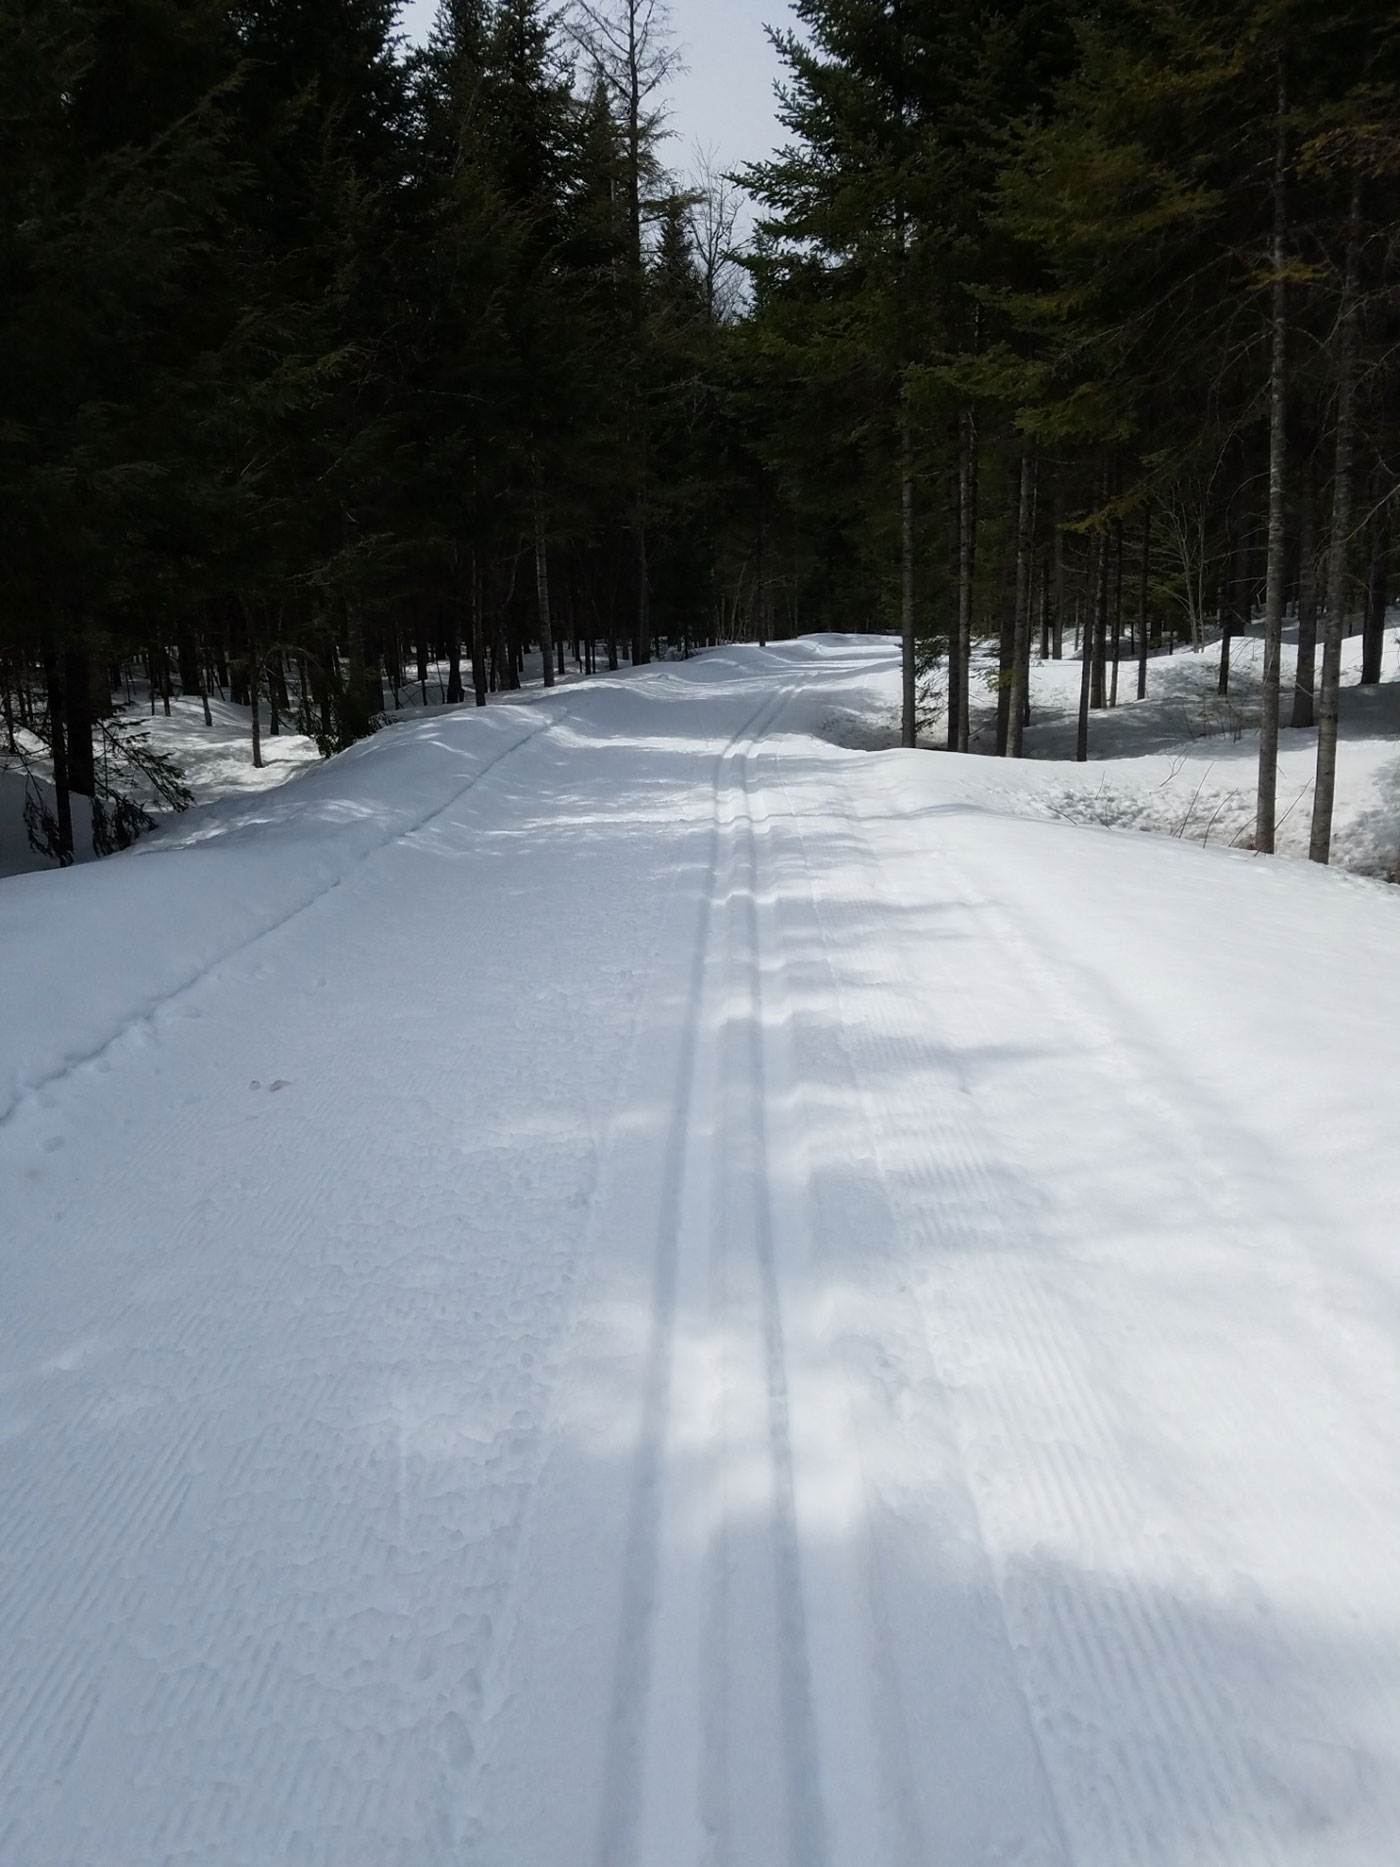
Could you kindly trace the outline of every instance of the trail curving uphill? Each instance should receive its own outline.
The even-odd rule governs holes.
[[[0,1858],[29,1867],[1196,1867],[1389,1867],[1400,1826],[1400,1254],[1396,1244],[1397,904],[1390,891],[1167,842],[1014,817],[980,761],[842,751],[820,733],[893,697],[894,656],[881,641],[823,637],[570,687],[507,718],[461,713],[394,733],[255,808],[197,816],[165,849],[5,888],[0,1080],[16,1090],[0,1136]],[[75,931],[101,915],[129,939],[105,976]]]

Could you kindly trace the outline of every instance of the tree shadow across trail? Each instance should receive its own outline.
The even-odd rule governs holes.
[[[1227,1346],[1204,1311],[1198,1257],[1217,1213],[1180,1213],[1083,1095],[1098,1066],[1070,1029],[1020,1042],[961,1037],[908,979],[910,1029],[851,1047],[891,1017],[888,982],[860,962],[891,935],[890,912],[838,871],[825,894],[840,940],[821,938],[790,851],[719,888],[714,909],[737,970],[714,974],[698,1009],[712,1036],[682,1091],[624,1113],[634,1150],[616,1159],[593,1219],[583,1337],[535,1516],[538,1572],[476,1806],[473,1856],[492,1867],[579,1859],[578,1815],[604,1786],[589,1860],[661,1867],[699,1837],[738,1864],[786,1859],[828,1867],[1018,1862],[1023,1867],[1388,1867],[1400,1792],[1395,1731],[1393,1624],[1346,1587],[1346,1564],[1326,1542],[1269,1573],[1251,1554],[1296,1482],[1274,1440],[1230,1440],[1240,1413],[1252,1431],[1271,1410],[1287,1344],[1261,1333]],[[1029,1169],[987,1129],[1001,1080],[1067,1081],[1080,1147]],[[958,947],[978,934],[952,902],[940,921],[907,907],[899,916],[959,993]],[[686,1162],[669,1229],[639,1225],[639,1168],[680,1146]],[[1223,1397],[1219,1429],[1193,1445],[1183,1387],[1208,1411]],[[1262,1272],[1242,1245],[1236,1276],[1246,1303]],[[749,949],[734,930],[767,914],[769,934]],[[557,1765],[545,1810],[521,1794]],[[588,1629],[561,1659],[562,1628]]]

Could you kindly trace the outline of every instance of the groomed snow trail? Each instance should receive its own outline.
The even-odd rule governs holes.
[[[1006,816],[978,793],[980,761],[842,752],[812,730],[888,699],[895,664],[885,643],[822,637],[569,688],[539,703],[415,722],[269,797],[200,814],[148,853],[0,889],[0,1799],[0,1864],[11,1867],[1391,1867],[1400,1826],[1400,1243],[1395,1138],[1400,913],[1392,890],[1167,842]]]

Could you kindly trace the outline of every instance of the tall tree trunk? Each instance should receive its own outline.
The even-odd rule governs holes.
[[[1057,490],[1055,497],[1053,519],[1053,545],[1054,557],[1053,576],[1052,659],[1059,661],[1063,658],[1065,601],[1065,570],[1063,524],[1063,495]]]
[[[470,653],[475,704],[479,707],[487,706],[488,684],[488,671],[483,589],[474,548],[470,557],[469,578],[470,600]]]
[[[92,708],[92,667],[90,654],[85,643],[79,640],[70,642],[63,656],[63,679],[68,787],[71,793],[92,799],[96,790]]]
[[[1388,511],[1383,503],[1378,506],[1371,525],[1365,616],[1363,630],[1361,685],[1374,685],[1381,681],[1389,576]]]
[[[1255,846],[1258,853],[1274,853],[1280,713],[1280,672],[1285,591],[1285,508],[1287,453],[1287,302],[1284,270],[1286,231],[1285,175],[1287,156],[1285,125],[1286,101],[1285,70],[1281,54],[1278,65],[1275,150],[1273,174],[1273,215],[1271,317],[1270,429],[1265,609]]]
[[[461,670],[461,652],[462,644],[459,617],[455,607],[450,607],[447,619],[448,649],[448,677],[445,696],[446,703],[452,704],[461,703],[465,696]]]
[[[635,570],[637,583],[631,661],[634,666],[648,664],[651,658],[649,583],[649,571],[645,515],[639,498],[634,540],[635,550]]]
[[[1110,552],[1107,527],[1100,527],[1100,545],[1096,551],[1091,620],[1088,626],[1088,650],[1091,662],[1091,709],[1102,710],[1106,704],[1107,619]],[[1109,493],[1109,476],[1105,468],[1101,490],[1101,503],[1107,504]]]
[[[973,582],[975,562],[977,499],[976,459],[977,439],[974,411],[967,407],[960,416],[959,489],[959,561],[958,565],[955,668],[956,692],[950,695],[950,749],[967,753],[970,741],[970,671]]]
[[[963,444],[959,458],[958,487],[958,748],[958,752],[965,752],[971,746],[973,690],[973,578],[976,573],[976,415],[972,409],[963,409]]]
[[[1015,603],[1007,751],[1012,758],[1022,757],[1025,719],[1028,707],[1031,621],[1030,580],[1035,472],[1035,459],[1032,444],[1027,436],[1022,443],[1019,479],[1015,573]]]
[[[1109,600],[1110,549],[1108,532],[1102,534],[1101,546],[1098,557],[1097,576],[1094,597],[1093,630],[1093,672],[1098,694],[1097,706],[1102,710],[1106,701],[1106,673]]]
[[[263,765],[261,742],[260,698],[262,668],[261,659],[257,637],[250,611],[248,623],[249,696],[251,707],[251,735],[252,763],[255,769],[261,769]]]
[[[1109,702],[1111,707],[1117,707],[1120,672],[1123,606],[1124,548],[1121,518],[1114,518],[1114,592],[1111,615],[1112,619],[1112,648]]]
[[[1346,255],[1338,326],[1333,497],[1328,559],[1327,608],[1318,701],[1318,745],[1309,853],[1310,859],[1323,865],[1329,862],[1335,790],[1341,675],[1341,656],[1346,603],[1355,424],[1355,384],[1359,330],[1358,285],[1361,237],[1362,182],[1359,172],[1353,176],[1348,216]]]
[[[187,696],[195,693],[201,684],[200,679],[201,659],[198,644],[193,627],[188,617],[182,617],[176,627],[177,665],[182,694]]]
[[[914,499],[914,441],[907,389],[905,385],[901,391],[900,434],[901,602],[902,743],[905,748],[915,748],[917,736],[916,704],[914,552],[915,548]]]
[[[1317,578],[1314,488],[1310,476],[1306,476],[1301,489],[1299,532],[1298,640],[1291,722],[1293,728],[1308,728],[1314,724],[1314,699],[1316,674],[1317,608]]]
[[[0,661],[0,709],[3,713],[7,750],[12,755],[16,755],[18,750],[16,735],[15,698],[13,684],[13,663],[7,658]]]
[[[51,646],[45,646],[44,667],[47,691],[52,771],[58,836],[57,857],[61,867],[70,865],[74,857],[74,845],[67,747],[67,728],[62,669],[58,655]]]
[[[547,558],[542,497],[537,464],[533,476],[533,519],[535,579],[543,685],[548,689],[555,684],[553,629],[550,611]]]
[[[1080,638],[1081,671],[1076,743],[1076,762],[1086,762],[1088,757],[1089,731],[1089,717],[1092,704],[1092,692],[1095,630],[1092,623],[1077,632]],[[1093,589],[1096,593],[1100,585],[1100,569],[1101,563],[1106,576],[1106,540],[1102,530],[1094,534],[1091,550],[1090,576]]]
[[[1144,507],[1139,576],[1137,623],[1137,641],[1138,661],[1136,697],[1140,701],[1147,698],[1149,647],[1149,595],[1152,510],[1150,500]]]

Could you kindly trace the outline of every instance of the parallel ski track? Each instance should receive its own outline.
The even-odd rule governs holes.
[[[647,1079],[649,1048],[663,1031],[678,1030],[681,1042],[664,1091],[673,1109],[657,1170],[652,1271],[655,1306],[642,1400],[642,1421],[631,1481],[632,1493],[623,1596],[630,1617],[615,1650],[599,1860],[616,1863],[636,1820],[636,1750],[640,1740],[638,1683],[646,1676],[646,1578],[655,1571],[662,1426],[666,1415],[671,1369],[667,1358],[674,1318],[682,1192],[682,1156],[697,1069],[695,1010],[710,947],[716,878],[720,857],[720,811],[727,763],[747,738],[765,731],[789,695],[768,695],[715,757],[709,795],[689,820],[707,824],[708,843],[698,905],[681,921],[675,901],[663,918],[648,968],[655,976],[657,956],[687,942],[691,950],[682,1005],[676,1006],[654,976],[649,999],[638,1001],[623,1048],[627,1056],[618,1102],[607,1111],[591,1108],[596,1155],[582,1261],[592,1260],[611,1215],[612,1198],[646,1179],[652,1161],[637,1159],[630,1115],[638,1108],[645,1117],[654,1105],[659,1086]],[[472,1766],[462,1787],[464,1836],[476,1818],[480,1787],[493,1762],[494,1722],[512,1692],[511,1664],[522,1611],[528,1611],[527,1565],[521,1561],[513,1573],[485,1679],[486,1688]],[[539,1491],[532,1487],[521,1540],[526,1545],[535,1532]],[[541,1472],[557,1422],[550,1419],[541,1435]],[[672,872],[671,891],[675,892],[679,870]]]
[[[627,1867],[637,1861],[643,1792],[643,1751],[654,1667],[653,1641],[662,1528],[662,1491],[669,1410],[671,1405],[686,1159],[700,1070],[709,1066],[700,1039],[707,963],[713,938],[722,861],[726,854],[725,803],[731,764],[745,743],[762,734],[781,712],[792,690],[785,687],[765,698],[717,756],[713,777],[713,817],[703,893],[691,936],[689,976],[671,1101],[672,1115],[662,1152],[653,1261],[652,1335],[643,1387],[640,1430],[631,1483],[630,1523],[623,1561],[623,1618],[615,1661],[596,1859],[597,1867]]]
[[[847,1494],[864,1491],[848,1408],[829,1393],[832,1376],[822,1325],[821,1267],[812,1258],[808,1171],[789,1046],[792,1017],[782,926],[771,896],[772,824],[755,773],[764,735],[779,721],[789,688],[736,735],[719,762],[709,883],[692,959],[691,1005],[670,1137],[656,1282],[656,1323],[624,1596],[632,1611],[620,1655],[598,1867],[671,1867],[671,1862],[790,1863],[794,1867],[928,1861],[915,1803],[868,1523],[858,1500],[850,1552],[823,1564],[823,1584],[814,1597],[803,1515],[826,1490],[826,1470],[837,1460]],[[840,1782],[840,1832],[834,1836],[823,1786]]]
[[[234,961],[323,901],[386,848],[416,836],[449,811],[512,756],[565,719],[568,709],[560,708],[476,770],[453,795],[412,822],[395,829],[351,860],[329,883],[206,962],[184,980],[132,1014],[97,1045],[71,1057],[45,1075],[24,1083],[0,1112],[0,1128],[56,1084],[103,1059],[132,1032],[153,1026],[160,1016],[197,989],[220,968]]]

